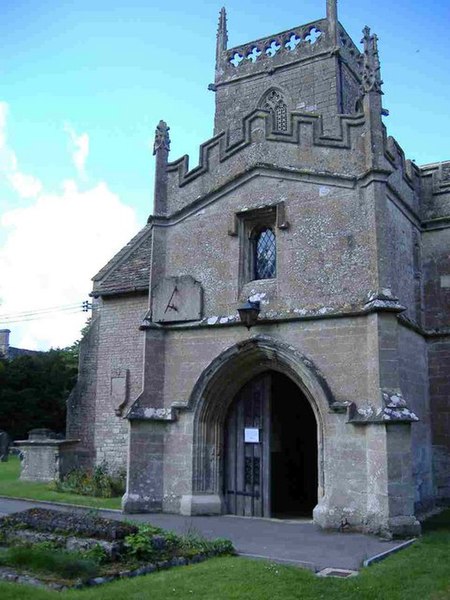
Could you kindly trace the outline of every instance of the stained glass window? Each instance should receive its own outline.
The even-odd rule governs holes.
[[[254,237],[254,279],[268,279],[276,277],[276,240],[274,232],[269,228],[264,228]]]

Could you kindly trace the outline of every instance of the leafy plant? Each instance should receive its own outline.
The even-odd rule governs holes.
[[[54,483],[56,491],[65,492],[69,492],[84,495],[98,497],[109,498],[121,495],[125,492],[125,481],[126,475],[123,471],[116,474],[110,474],[107,463],[103,463],[92,469],[75,469],[66,475],[62,481],[57,481]]]
[[[127,550],[127,554],[131,557],[137,560],[152,560],[156,558],[159,553],[161,553],[161,548],[154,544],[153,539],[155,537],[159,537],[160,530],[149,525],[144,525],[139,527],[138,533],[128,535],[125,539]]]
[[[97,564],[102,564],[108,562],[109,558],[107,553],[103,547],[99,544],[97,544],[88,549],[83,552],[83,557],[91,560]]]
[[[163,560],[169,557],[177,556],[191,557],[200,554],[208,555],[217,554],[234,554],[234,549],[230,541],[223,539],[219,539],[211,541],[202,536],[199,532],[191,532],[182,536],[147,525],[141,525],[137,533],[131,534],[125,538],[128,556],[138,560]]]

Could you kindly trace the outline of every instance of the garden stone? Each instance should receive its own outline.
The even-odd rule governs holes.
[[[98,577],[90,579],[87,581],[87,585],[91,586],[95,586],[103,584],[111,581],[115,578],[111,577]]]
[[[146,575],[147,574],[148,574],[156,571],[157,569],[155,565],[154,564],[150,564],[144,567]]]
[[[21,584],[30,585],[37,587],[45,587],[45,584],[39,580],[30,576],[26,575],[19,575],[16,580],[16,582]]]

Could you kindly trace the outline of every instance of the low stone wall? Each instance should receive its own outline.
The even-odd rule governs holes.
[[[45,542],[49,542],[60,548],[68,551],[83,552],[90,550],[95,547],[100,546],[110,560],[114,560],[123,551],[124,541],[110,541],[91,538],[83,538],[75,536],[67,536],[43,532],[39,532],[28,530],[2,528],[1,535],[2,542],[8,545],[32,545]]]

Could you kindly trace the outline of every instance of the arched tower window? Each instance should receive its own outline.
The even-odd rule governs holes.
[[[274,231],[269,227],[264,227],[255,231],[253,237],[253,277],[258,280],[263,279],[270,279],[276,277],[276,239]]]
[[[263,97],[260,107],[271,112],[273,120],[273,130],[279,132],[286,132],[288,129],[288,116],[287,105],[281,91],[276,89],[270,89]]]

